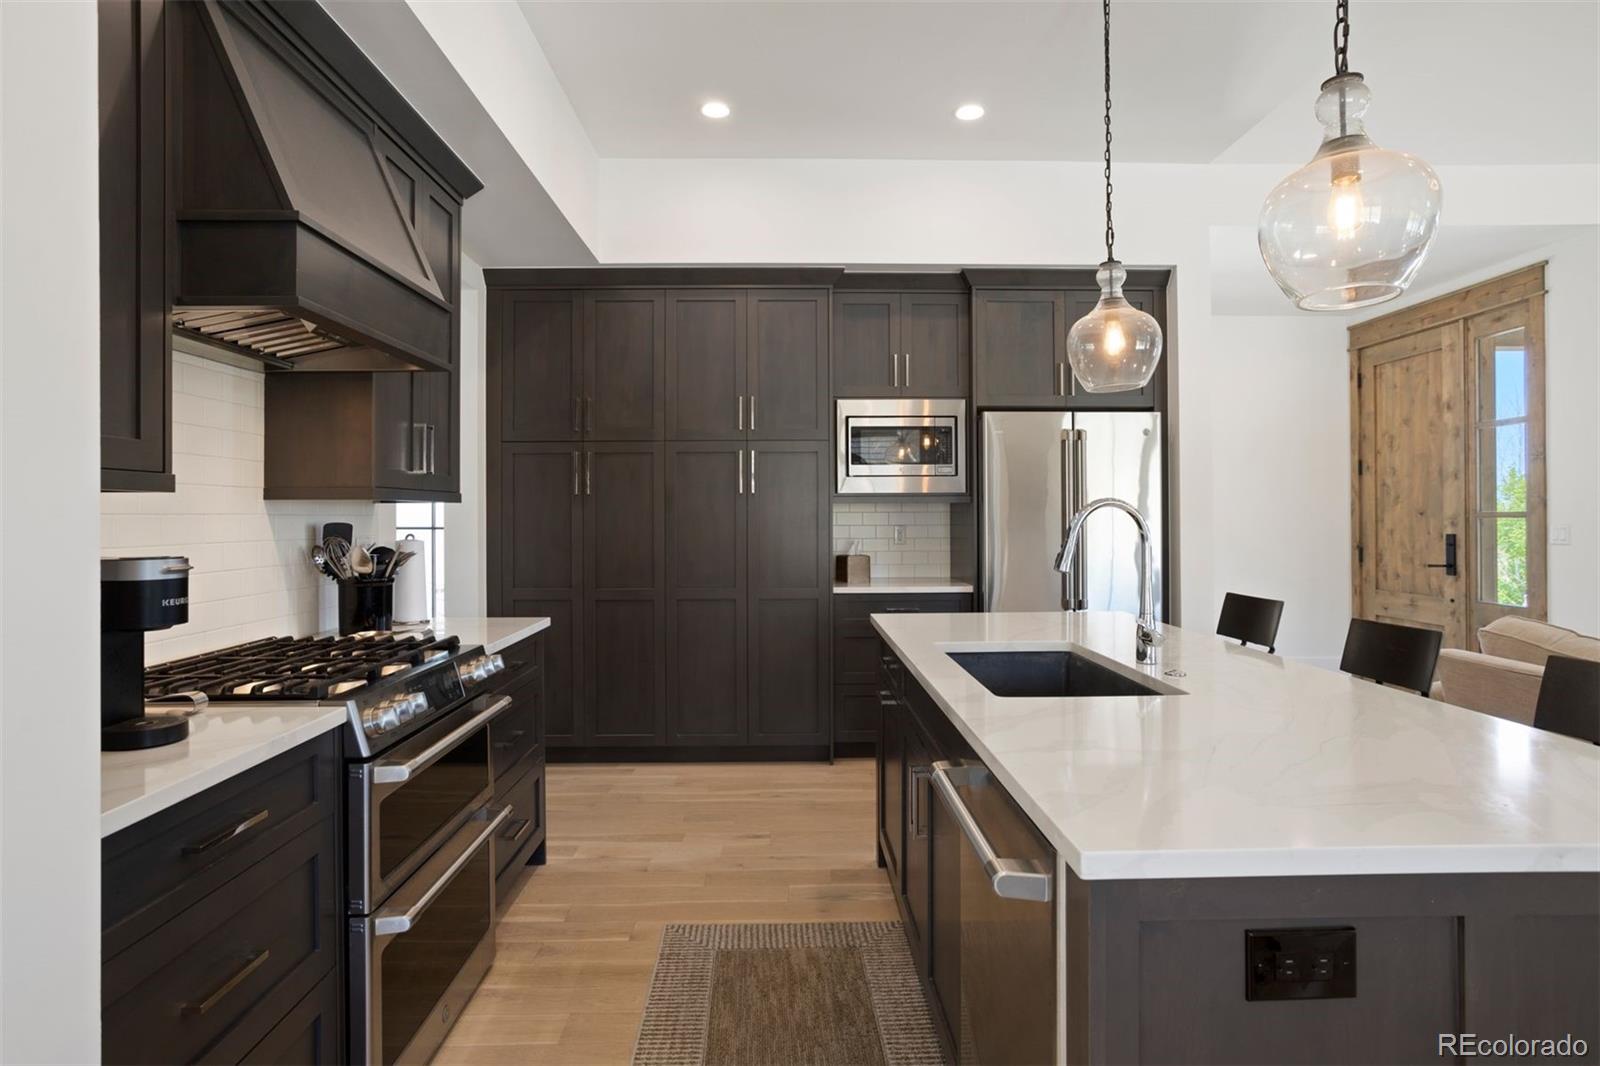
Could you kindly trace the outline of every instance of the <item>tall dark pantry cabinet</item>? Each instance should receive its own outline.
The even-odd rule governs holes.
[[[489,271],[488,389],[489,613],[551,616],[547,645],[548,742],[567,757],[824,757],[829,744],[831,483],[828,271],[747,271],[714,278],[681,270]]]

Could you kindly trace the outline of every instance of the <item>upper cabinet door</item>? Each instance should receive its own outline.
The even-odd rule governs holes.
[[[840,397],[882,397],[901,392],[901,295],[890,292],[840,292],[833,296],[832,377],[833,395]]]
[[[933,293],[907,292],[899,296],[899,391],[909,397],[965,397],[969,394],[968,297],[960,293]]]
[[[660,291],[622,291],[589,292],[586,303],[584,376],[583,381],[583,430],[586,440],[662,440],[665,420],[665,297]]]
[[[750,440],[828,440],[830,435],[828,293],[825,289],[808,290],[752,290],[748,295],[749,363],[749,401],[746,412]]]
[[[1068,407],[1076,410],[1097,409],[1152,410],[1157,409],[1157,394],[1165,375],[1166,357],[1165,351],[1151,381],[1141,389],[1110,393],[1089,393],[1075,380],[1069,365],[1067,373],[1069,389]],[[1093,310],[1099,299],[1099,290],[1069,291],[1068,296],[1068,328]],[[1155,290],[1147,289],[1125,289],[1124,295],[1133,306],[1152,315],[1158,315]]]
[[[490,403],[498,397],[502,441],[567,441],[581,439],[580,410],[582,375],[582,294],[572,291],[508,290],[500,305],[500,319],[494,339],[499,343],[499,357],[491,360]]]
[[[1066,407],[1070,373],[1066,367],[1067,310],[1064,290],[978,290],[973,293],[974,377],[976,407],[1060,409]]]
[[[165,110],[166,48],[163,4],[151,1],[98,4],[100,147],[99,185],[101,353],[101,443],[102,489],[112,490],[173,491],[171,459],[169,400],[171,388],[170,318],[167,286],[165,168],[167,146]]]
[[[747,299],[744,290],[685,290],[666,294],[666,366],[667,438],[671,440],[743,440],[748,419],[747,354]]]

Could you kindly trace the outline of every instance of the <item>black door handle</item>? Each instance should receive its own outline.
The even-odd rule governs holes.
[[[1447,576],[1456,576],[1458,572],[1457,565],[1457,534],[1449,533],[1444,535],[1445,547],[1445,562],[1438,564],[1425,564],[1426,568],[1443,568]]]

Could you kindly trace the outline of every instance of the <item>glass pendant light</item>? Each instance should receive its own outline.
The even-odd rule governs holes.
[[[1110,56],[1110,0],[1103,0],[1105,132],[1104,174],[1105,178],[1106,260],[1100,264],[1096,277],[1102,293],[1094,309],[1072,326],[1067,339],[1068,358],[1076,380],[1089,393],[1107,393],[1142,389],[1150,380],[1162,354],[1163,340],[1159,325],[1152,316],[1131,305],[1121,293],[1127,273],[1114,254],[1114,228],[1112,218]]]
[[[1437,231],[1442,197],[1438,176],[1424,161],[1405,153],[1378,148],[1367,135],[1362,121],[1372,98],[1361,74],[1348,72],[1348,0],[1336,0],[1335,75],[1322,84],[1315,112],[1324,129],[1322,144],[1311,161],[1285,179],[1269,194],[1259,218],[1258,239],[1261,255],[1275,282],[1301,308],[1314,311],[1351,310],[1398,297],[1411,284]]]

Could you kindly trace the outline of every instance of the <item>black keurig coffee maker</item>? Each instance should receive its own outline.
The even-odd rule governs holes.
[[[184,740],[188,734],[188,718],[177,715],[146,716],[143,686],[145,633],[187,622],[189,562],[185,557],[102,558],[102,751],[150,748]]]

